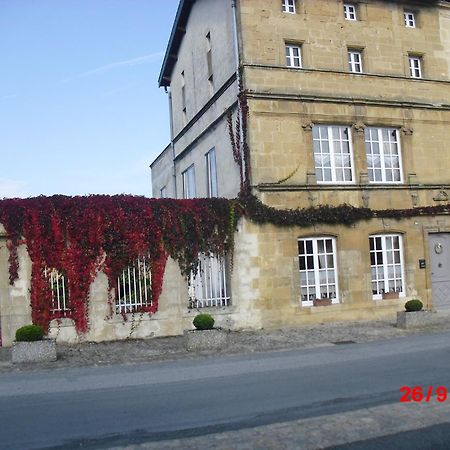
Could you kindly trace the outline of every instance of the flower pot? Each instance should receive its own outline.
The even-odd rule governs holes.
[[[382,299],[398,299],[399,297],[399,292],[386,292],[382,294]]]
[[[328,298],[326,299],[314,299],[313,301],[313,305],[316,306],[327,306],[332,304],[332,299]]]
[[[13,342],[12,353],[12,363],[18,363],[45,362],[56,361],[57,357],[56,350],[56,341],[53,339],[44,339],[39,341],[29,342]]]
[[[415,311],[411,312],[403,311],[397,312],[397,328],[407,329],[417,327],[423,327],[428,325],[432,323],[432,311],[422,310],[420,311]]]
[[[228,343],[228,339],[229,331],[218,328],[206,330],[193,330],[185,331],[184,334],[185,346],[188,351],[219,350],[227,347]]]

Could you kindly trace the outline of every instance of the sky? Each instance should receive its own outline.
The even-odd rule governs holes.
[[[158,87],[158,77],[179,0],[0,0],[0,198],[45,195],[129,194],[151,196],[151,179],[149,165],[170,140],[168,102],[164,89]]]

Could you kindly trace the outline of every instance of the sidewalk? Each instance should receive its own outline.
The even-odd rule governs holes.
[[[302,348],[329,345],[337,345],[352,342],[359,343],[405,336],[412,334],[424,334],[450,330],[450,312],[440,313],[433,313],[432,324],[426,327],[409,330],[402,330],[395,327],[394,321],[375,321],[330,323],[304,327],[269,330],[230,332],[230,345],[225,349],[219,351],[191,353],[184,348],[183,336],[167,337],[148,339],[131,339],[123,341],[96,343],[87,342],[73,345],[58,344],[58,361],[51,363],[45,363],[26,365],[12,365],[9,348],[0,348],[0,373],[19,371],[53,370],[62,368],[141,363],[153,361],[172,360],[203,357],[210,355],[247,353]]]

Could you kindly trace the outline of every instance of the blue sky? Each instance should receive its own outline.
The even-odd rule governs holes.
[[[158,88],[157,80],[179,0],[0,0],[0,198],[60,194],[73,195],[126,193],[151,196],[150,163],[169,141],[169,121],[167,99],[163,89]]]

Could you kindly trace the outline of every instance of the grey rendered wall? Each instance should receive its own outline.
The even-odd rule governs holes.
[[[226,110],[235,108],[238,91],[236,76],[236,61],[231,0],[198,0],[194,3],[186,28],[186,33],[181,44],[172,76],[170,88],[172,100],[173,128],[173,140],[175,155],[175,168],[178,199],[183,196],[181,173],[192,164],[195,164],[197,198],[206,196],[206,168],[205,155],[213,146],[216,150],[219,196],[232,197],[236,195],[239,189],[239,175],[237,167],[233,160],[226,122]],[[172,165],[167,154],[163,154],[152,166],[152,183],[154,196],[159,196],[159,191],[164,184],[168,165]],[[212,51],[213,85],[208,81],[207,52],[207,37],[209,32]],[[181,93],[182,79],[181,72],[184,72],[186,107],[186,119],[183,118]]]

